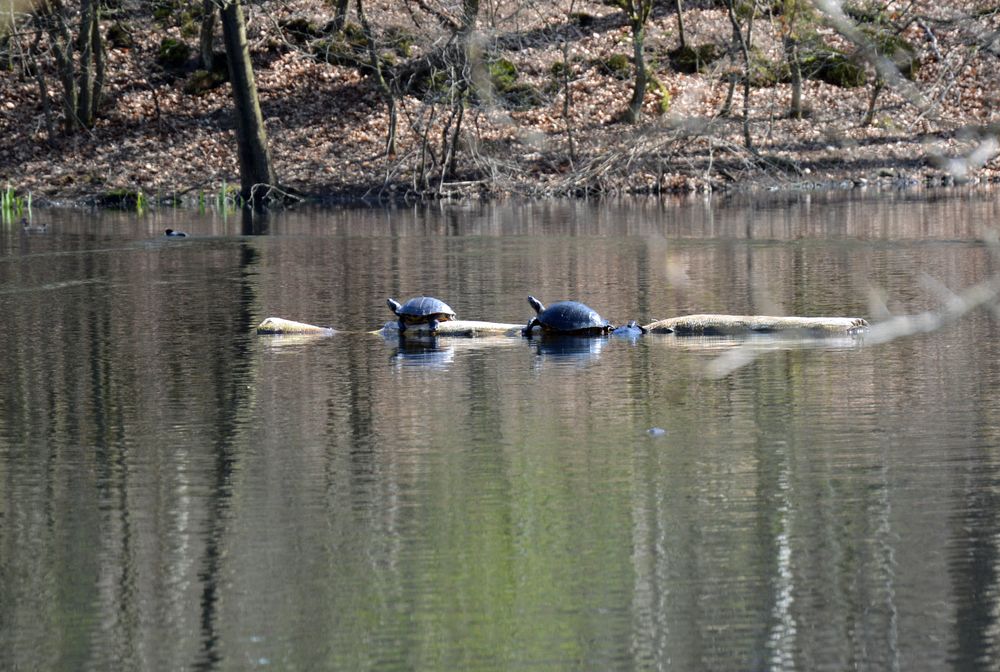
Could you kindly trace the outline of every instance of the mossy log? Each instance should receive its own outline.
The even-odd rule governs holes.
[[[858,334],[868,327],[868,323],[860,318],[828,317],[789,317],[698,314],[665,319],[654,322],[644,327],[651,333],[672,333],[680,335],[734,335],[756,333],[796,332],[817,335]]]
[[[496,336],[520,336],[524,325],[518,324],[465,320],[449,320],[439,323],[435,335],[440,336],[467,337]],[[398,323],[394,321],[389,321],[382,328],[373,332],[385,336],[398,335]],[[405,333],[416,335],[430,335],[427,325],[419,324],[417,325],[408,325]]]
[[[263,335],[285,335],[289,334],[298,335],[311,335],[326,336],[336,333],[334,329],[327,327],[318,326],[274,317],[268,317],[259,324],[257,328],[257,333]]]

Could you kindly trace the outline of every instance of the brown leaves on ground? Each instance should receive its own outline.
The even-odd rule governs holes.
[[[741,69],[725,10],[689,1],[683,17],[689,45],[713,44],[730,53],[696,75],[672,69],[668,54],[677,47],[677,16],[661,5],[646,28],[645,59],[671,98],[668,114],[659,115],[660,92],[654,85],[646,92],[643,122],[631,126],[620,121],[633,91],[632,68],[610,68],[614,55],[632,58],[632,33],[620,9],[606,3],[568,0],[543,4],[527,0],[493,3],[478,16],[475,45],[486,60],[507,59],[516,67],[516,84],[533,96],[529,105],[510,105],[483,89],[465,100],[458,148],[449,146],[458,116],[445,95],[400,95],[396,154],[385,156],[389,107],[372,79],[354,65],[334,65],[314,57],[306,42],[282,28],[297,17],[322,27],[332,19],[333,3],[297,0],[262,2],[247,15],[258,87],[276,169],[282,184],[312,194],[400,192],[546,194],[603,192],[649,192],[719,188],[735,181],[755,185],[946,179],[946,165],[972,179],[993,179],[998,163],[983,141],[994,132],[1000,83],[997,13],[977,12],[979,3],[889,2],[884,16],[917,51],[916,100],[890,85],[880,94],[871,126],[861,126],[873,87],[841,88],[811,78],[804,81],[803,98],[812,115],[805,119],[789,119],[790,84],[781,81],[751,88],[749,120],[755,153],[744,147],[742,86],[736,86],[730,117],[718,116],[729,91],[728,74]],[[183,91],[188,73],[172,76],[154,63],[160,40],[166,35],[197,45],[176,26],[162,27],[143,11],[129,12],[134,48],[109,48],[104,103],[94,128],[66,136],[57,123],[61,88],[40,40],[40,57],[57,131],[50,137],[37,82],[23,61],[0,73],[0,183],[54,199],[77,199],[112,190],[139,190],[148,195],[194,197],[239,181],[228,84],[195,95]],[[391,35],[408,35],[408,53],[382,53],[389,69],[437,50],[448,40],[438,20],[419,5],[382,0],[365,4],[381,47],[391,44]],[[783,20],[762,12],[754,26],[754,58],[761,63],[783,63]],[[850,47],[833,29],[821,24],[816,33],[826,44]],[[934,157],[961,157],[979,148],[975,161],[946,163]],[[445,11],[445,3],[427,2],[423,7]],[[16,33],[25,50],[33,37]],[[453,172],[444,157],[457,151]]]

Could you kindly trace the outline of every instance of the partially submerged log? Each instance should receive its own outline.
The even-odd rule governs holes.
[[[702,314],[663,319],[645,326],[650,333],[672,333],[680,335],[733,335],[759,333],[806,333],[818,336],[852,334],[860,333],[869,327],[866,320],[859,318],[825,317],[788,317]]]
[[[517,324],[467,320],[449,320],[438,323],[435,336],[467,337],[500,336],[520,336],[523,325]],[[385,336],[398,336],[398,321],[392,321],[386,323],[382,328],[373,332]],[[405,334],[427,336],[431,334],[427,325],[423,324],[407,325]]]
[[[787,317],[699,314],[659,320],[644,327],[651,333],[671,333],[682,335],[726,336],[750,334],[807,334],[815,336],[834,336],[860,333],[868,328],[868,323],[860,318],[822,317]],[[439,323],[434,335],[449,337],[520,336],[524,327],[520,324],[467,320],[450,320]],[[270,316],[258,325],[256,333],[264,335],[279,335],[286,334],[327,336],[337,333],[334,329]],[[399,336],[398,323],[390,320],[381,328],[370,333],[391,337]],[[427,324],[408,325],[406,333],[415,337],[431,335]]]
[[[289,334],[300,335],[307,335],[328,336],[336,333],[334,329],[327,327],[318,326],[274,317],[268,317],[259,324],[257,328],[257,333],[263,335],[285,335]]]

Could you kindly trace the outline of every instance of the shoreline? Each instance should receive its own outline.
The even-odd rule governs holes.
[[[961,179],[940,171],[926,170],[909,172],[884,167],[871,176],[848,175],[792,181],[768,174],[754,178],[730,182],[719,181],[690,188],[658,189],[654,187],[630,188],[626,185],[605,190],[571,195],[559,194],[530,195],[527,191],[495,191],[482,184],[468,184],[461,190],[430,194],[409,193],[402,185],[337,188],[303,185],[286,201],[285,208],[305,206],[327,209],[348,208],[409,207],[444,202],[522,200],[528,202],[543,202],[547,200],[601,200],[619,198],[657,198],[670,199],[696,195],[721,197],[739,195],[767,197],[776,195],[809,193],[817,194],[886,193],[901,192],[918,193],[929,189],[937,193],[976,191],[989,192],[1000,183],[1000,175],[992,174]],[[61,194],[22,192],[9,181],[1,187],[14,189],[14,195],[24,202],[30,194],[32,208],[85,208],[128,211],[155,208],[202,208],[221,205],[216,195],[191,196],[192,188],[165,194],[147,193],[143,190]],[[239,210],[239,204],[229,199],[225,206]],[[282,207],[270,209],[279,212]],[[142,205],[135,206],[138,198]]]

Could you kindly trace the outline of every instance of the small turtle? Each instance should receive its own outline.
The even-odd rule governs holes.
[[[604,319],[595,311],[584,304],[574,301],[559,301],[546,308],[540,301],[532,296],[528,296],[528,302],[538,315],[530,319],[522,333],[530,337],[533,327],[539,325],[544,332],[550,333],[584,335],[592,335],[605,334],[613,330],[614,326]]]
[[[647,329],[641,326],[634,320],[628,322],[628,324],[615,328],[612,333],[612,336],[632,339],[637,338],[647,333]]]
[[[188,234],[182,231],[175,230],[170,228],[166,228],[163,234],[167,237],[187,237]]]
[[[391,298],[387,299],[387,306],[399,317],[398,324],[398,330],[401,335],[405,332],[407,325],[422,324],[427,324],[432,333],[437,330],[439,322],[455,319],[456,314],[446,303],[434,297],[420,296],[408,300],[404,305]]]

